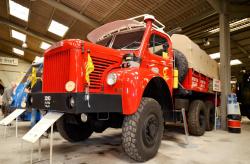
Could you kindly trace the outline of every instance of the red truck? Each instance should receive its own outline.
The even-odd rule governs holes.
[[[41,93],[32,93],[28,101],[31,107],[38,108],[43,110],[61,112],[65,113],[57,122],[57,128],[62,137],[71,142],[83,141],[89,137],[94,132],[101,133],[108,127],[117,128],[122,128],[122,145],[127,155],[131,158],[137,161],[145,161],[155,156],[159,148],[164,128],[164,123],[173,119],[175,111],[185,107],[188,118],[189,132],[193,135],[199,136],[204,134],[205,130],[212,130],[214,117],[214,95],[209,87],[212,79],[188,67],[188,62],[184,55],[180,52],[173,49],[172,43],[169,35],[163,31],[164,26],[151,15],[143,15],[127,20],[121,20],[106,24],[90,33],[87,37],[93,42],[84,41],[77,39],[69,39],[58,42],[44,52],[43,88]],[[137,20],[143,19],[142,23]]]

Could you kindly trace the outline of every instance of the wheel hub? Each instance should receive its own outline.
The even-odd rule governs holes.
[[[150,116],[145,120],[143,128],[143,140],[146,146],[150,147],[150,146],[154,145],[154,144],[156,141],[157,136],[159,129],[159,122],[156,120],[158,120],[155,115],[152,115]]]

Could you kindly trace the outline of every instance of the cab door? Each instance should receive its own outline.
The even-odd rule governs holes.
[[[173,84],[173,56],[172,45],[169,37],[168,36],[157,31],[153,31],[151,34],[148,44],[148,49],[147,54],[143,60],[145,61],[145,67],[149,68],[152,72],[156,73],[164,79],[167,83],[171,92]]]

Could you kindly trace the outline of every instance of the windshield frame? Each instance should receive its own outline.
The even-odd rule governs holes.
[[[143,39],[144,34],[145,30],[145,27],[140,27],[142,28],[138,28],[127,30],[121,31],[113,34],[112,33],[110,37],[112,38],[109,44],[110,45],[106,47],[110,48],[113,48],[113,45],[117,35],[128,33],[139,31],[144,31],[143,34],[142,38]],[[139,50],[140,46],[141,47],[142,42],[142,39],[139,47],[135,49],[128,48],[128,49],[127,48],[125,49],[126,48],[121,49],[117,49],[115,50]],[[107,37],[103,39],[98,41],[99,42],[104,40],[105,39],[110,38],[108,37]],[[97,42],[95,43],[99,45],[101,45],[97,43]]]

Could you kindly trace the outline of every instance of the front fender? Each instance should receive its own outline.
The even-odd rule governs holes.
[[[126,68],[128,69],[124,69],[122,73],[122,102],[123,114],[128,115],[132,114],[136,112],[140,104],[141,98],[142,100],[143,93],[149,81],[153,78],[160,75],[154,73],[151,71],[147,69],[139,68]]]

